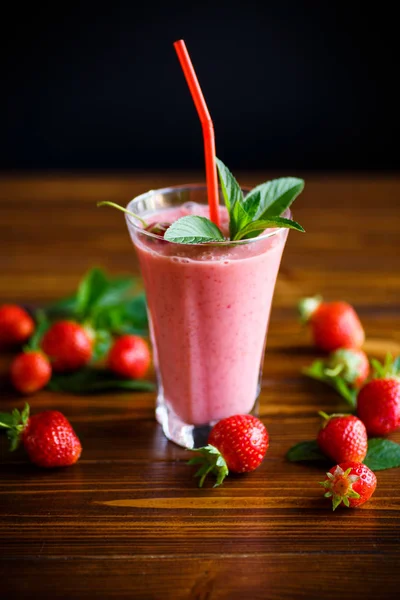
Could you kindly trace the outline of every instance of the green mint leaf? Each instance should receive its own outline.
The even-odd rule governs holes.
[[[45,312],[48,318],[71,318],[77,316],[77,306],[76,295],[69,297],[65,298],[46,307]]]
[[[279,217],[272,217],[268,219],[256,220],[251,222],[237,232],[233,239],[236,241],[242,239],[255,237],[268,228],[287,228],[294,229],[303,233],[304,231],[303,227],[298,223],[292,220]]]
[[[368,466],[373,471],[388,469],[398,467],[400,467],[400,445],[387,439],[373,438],[368,441],[368,449],[364,464]]]
[[[295,199],[304,189],[304,180],[292,177],[286,177],[277,179],[267,182],[255,187],[246,197],[246,202],[250,203],[254,196],[257,199],[259,194],[258,207],[257,211],[254,216],[258,219],[262,219],[274,216],[280,216],[292,203]]]
[[[109,372],[98,369],[86,368],[71,374],[65,375],[54,375],[48,385],[49,389],[59,392],[68,392],[74,394],[87,394],[98,393],[117,390],[131,390],[152,391],[155,387],[152,382],[144,380],[136,380],[119,378]]]
[[[251,219],[254,219],[256,214],[258,210],[261,199],[261,190],[256,190],[255,192],[251,191],[245,198],[243,204],[244,209]]]
[[[220,159],[216,158],[216,163],[219,175],[222,192],[224,198],[225,204],[227,208],[229,213],[230,213],[233,206],[237,203],[243,203],[243,194],[241,189],[238,183],[232,174],[229,170]]]
[[[29,340],[26,346],[26,350],[38,350],[43,336],[47,330],[50,326],[50,323],[44,310],[37,310],[34,316],[36,324],[35,330],[33,334]]]
[[[194,215],[182,217],[173,223],[165,232],[164,239],[170,242],[184,244],[198,244],[212,242],[224,241],[225,239],[222,233],[215,224],[205,217]]]
[[[308,441],[301,442],[295,445],[288,451],[286,455],[286,459],[292,462],[305,461],[316,461],[327,460],[326,456],[320,451],[318,444],[316,440]]]
[[[123,301],[117,305],[106,310],[97,313],[92,317],[91,322],[95,329],[105,329],[116,335],[131,334],[145,336],[148,334],[148,323],[146,299],[142,291],[134,297]]]
[[[84,319],[89,315],[92,308],[98,299],[109,287],[108,281],[102,270],[98,268],[92,268],[85,276],[79,285],[76,298],[77,300],[77,311],[81,318]]]
[[[135,279],[131,277],[126,277],[122,278],[119,278],[109,281],[107,286],[102,293],[98,295],[97,299],[94,299],[91,309],[92,313],[107,309],[120,303],[131,289],[135,281]]]
[[[245,210],[241,202],[237,202],[232,205],[230,213],[230,223],[229,221],[230,236],[231,240],[234,240],[239,231],[243,230],[251,222],[251,218]]]

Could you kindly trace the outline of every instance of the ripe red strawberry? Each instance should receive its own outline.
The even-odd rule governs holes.
[[[188,464],[202,464],[195,476],[200,476],[199,487],[201,487],[208,473],[212,472],[217,478],[214,488],[219,486],[230,471],[238,473],[250,472],[257,468],[263,460],[269,445],[269,434],[261,421],[252,415],[236,415],[221,420],[211,430],[206,447],[194,450],[200,454],[192,459]]]
[[[364,342],[365,338],[365,333],[358,317],[352,306],[345,302],[323,302],[321,297],[303,299],[298,306],[302,320],[310,324],[315,345],[322,350],[330,352],[340,348],[360,348]]]
[[[356,389],[360,388],[368,377],[370,370],[368,358],[364,351],[354,348],[352,349],[340,348],[330,355],[327,362],[327,369],[325,369],[325,373],[331,377],[340,377],[348,384]]]
[[[52,371],[51,366],[47,358],[42,352],[35,351],[18,354],[11,364],[10,373],[12,383],[15,389],[24,394],[31,394],[45,387],[50,380]]]
[[[323,425],[318,434],[317,441],[320,448],[323,453],[337,463],[347,461],[362,462],[366,456],[368,443],[367,438],[367,431],[362,421],[356,417],[351,415],[333,415],[329,416],[321,412],[320,414],[324,419]]]
[[[140,337],[133,335],[124,335],[115,341],[109,353],[108,360],[109,368],[116,374],[126,378],[139,379],[145,376],[149,368],[151,361],[151,356],[149,348],[146,342]]]
[[[387,355],[384,365],[375,360],[371,360],[374,367],[374,378],[361,389],[358,395],[357,404],[357,413],[359,417],[364,423],[369,435],[374,436],[388,435],[396,430],[400,427],[400,359],[394,361],[390,355]]]
[[[35,323],[28,313],[23,309],[16,305],[4,305],[0,307],[0,348],[11,347],[22,344],[30,338],[35,328]]]
[[[335,510],[339,505],[354,508],[364,504],[372,495],[376,488],[377,482],[375,474],[365,465],[361,463],[352,461],[347,461],[333,467],[327,474],[327,478],[321,484],[326,490],[325,497],[332,498],[333,510]]]
[[[58,321],[50,327],[44,336],[41,345],[42,350],[47,354],[51,362],[53,369],[57,372],[72,372],[86,365],[90,360],[92,355],[93,341],[89,331],[77,323],[72,321]]]
[[[10,451],[15,450],[21,441],[31,462],[40,467],[49,468],[69,466],[77,462],[81,454],[82,448],[79,440],[66,417],[57,411],[45,411],[29,417],[29,406],[27,403],[21,414],[16,408],[11,414],[7,413],[0,414],[0,427],[7,428],[7,434],[10,440]]]

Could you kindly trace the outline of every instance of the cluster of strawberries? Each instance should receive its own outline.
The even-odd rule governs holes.
[[[320,412],[323,422],[317,438],[318,445],[323,454],[337,464],[327,474],[327,479],[321,483],[326,490],[325,496],[332,499],[334,509],[341,504],[352,507],[359,506],[369,499],[376,487],[376,476],[363,462],[366,457],[368,448],[368,437],[385,436],[397,430],[400,426],[400,390],[399,365],[389,355],[383,366],[377,360],[371,360],[375,370],[371,373],[368,358],[361,348],[365,340],[365,334],[360,321],[352,306],[344,302],[323,302],[320,297],[302,300],[299,305],[299,310],[303,320],[309,324],[315,345],[330,354],[326,360],[315,362],[305,373],[335,387],[356,410],[358,416],[341,414],[328,415]]]
[[[71,373],[84,367],[91,361],[93,353],[94,333],[90,328],[73,321],[60,320],[52,324],[39,341],[39,348],[33,349],[29,346],[15,357],[11,363],[10,374],[11,381],[16,390],[24,394],[32,394],[45,387],[49,382],[53,373]],[[59,411],[46,411],[30,417],[28,404],[23,411],[14,410],[12,414],[0,413],[0,428],[6,429],[13,450],[22,442],[32,463],[42,467],[56,467],[73,465],[78,459],[81,452],[81,445],[68,420]],[[147,344],[141,337],[133,335],[123,335],[115,340],[108,353],[107,366],[111,372],[124,378],[140,379],[148,372],[151,361],[150,351]],[[2,305],[0,309],[0,349],[13,349],[24,344],[35,335],[35,323],[31,316],[22,308],[16,305]]]
[[[40,348],[34,349],[27,348],[16,356],[11,364],[10,373],[12,383],[16,390],[25,394],[32,394],[46,386],[50,380],[53,371],[57,373],[71,373],[87,365],[92,359],[95,332],[90,328],[70,320],[60,320],[51,325],[40,341]],[[147,344],[141,337],[132,335],[124,335],[116,339],[109,352],[107,362],[109,369],[117,375],[128,378],[137,379],[144,377],[149,368],[151,360],[150,352]],[[0,349],[6,348],[10,349],[20,346],[25,343],[34,335],[35,323],[31,316],[20,306],[11,304],[0,306]]]
[[[400,427],[400,380],[397,375],[399,365],[389,357],[384,366],[372,360],[375,369],[372,380],[367,381],[371,375],[368,357],[361,349],[365,339],[364,330],[354,309],[345,302],[324,303],[319,297],[302,301],[299,307],[303,321],[309,323],[315,345],[322,350],[330,353],[327,359],[319,361],[303,372],[336,388],[357,411],[358,417],[351,414],[340,414],[328,415],[322,412],[323,421],[316,442],[302,442],[288,452],[288,460],[313,460],[325,457],[335,463],[321,483],[325,490],[325,497],[331,498],[334,511],[338,506],[357,507],[366,502],[374,492],[377,482],[374,472],[363,462],[367,456],[368,436],[387,435]],[[269,445],[269,435],[263,423],[252,415],[235,415],[218,422],[211,431],[207,446],[195,450],[196,455],[189,463],[200,466],[197,473],[200,488],[209,473],[216,477],[215,487],[221,484],[230,471],[237,473],[247,473],[257,468],[263,460]],[[400,456],[400,447],[394,444]]]

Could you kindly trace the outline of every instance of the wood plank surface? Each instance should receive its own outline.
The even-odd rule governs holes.
[[[229,477],[220,489],[198,489],[186,462],[190,453],[166,441],[154,417],[154,393],[115,393],[86,397],[42,391],[31,399],[32,411],[55,408],[68,415],[83,444],[82,458],[73,468],[44,472],[28,464],[22,449],[8,455],[5,437],[0,438],[0,546],[1,598],[108,598],[222,600],[241,599],[398,598],[400,583],[400,469],[378,472],[378,487],[371,501],[361,509],[330,511],[320,492],[321,466],[289,464],[283,456],[292,444],[315,437],[318,426],[317,410],[338,411],[346,409],[333,391],[303,377],[299,370],[318,356],[296,318],[295,305],[302,296],[320,293],[330,299],[344,299],[355,304],[367,332],[366,351],[381,359],[387,351],[400,355],[400,273],[398,267],[400,244],[400,180],[394,177],[309,176],[303,197],[296,202],[295,217],[308,230],[306,235],[290,233],[275,293],[267,349],[259,411],[271,435],[271,444],[263,465],[251,475]],[[199,173],[137,174],[132,175],[4,176],[0,179],[0,301],[39,305],[71,293],[85,270],[97,264],[114,273],[137,273],[137,260],[120,214],[94,205],[104,199],[122,203],[148,189],[202,179]],[[11,354],[0,357],[0,411],[22,406],[24,400],[11,390],[6,376]],[[273,175],[268,173],[238,174],[240,182],[254,184]],[[390,437],[400,443],[399,432]]]

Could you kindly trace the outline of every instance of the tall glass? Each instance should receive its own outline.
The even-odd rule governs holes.
[[[151,337],[158,383],[156,415],[167,438],[184,447],[191,448],[204,444],[210,429],[218,420],[236,414],[245,414],[253,411],[259,394],[267,330],[274,289],[288,229],[275,229],[248,240],[186,245],[168,242],[145,230],[131,216],[126,216],[128,228],[138,255],[147,298]],[[188,214],[206,214],[207,191],[204,185],[187,185],[151,191],[132,200],[127,208],[149,222],[174,220]],[[220,206],[222,222],[227,220],[226,209]]]

